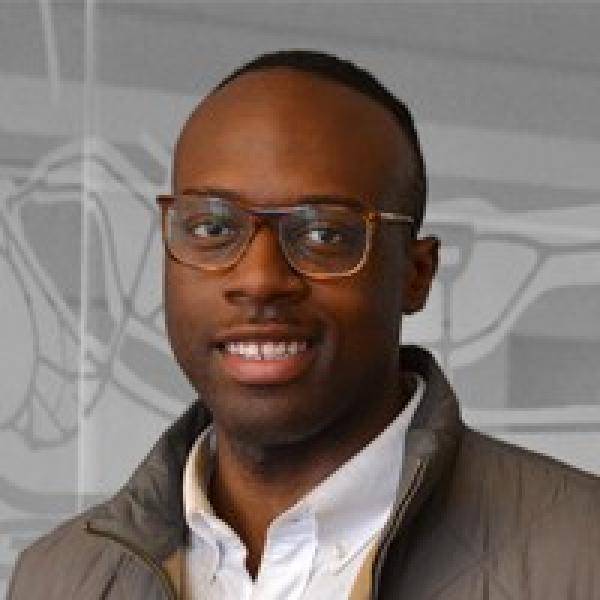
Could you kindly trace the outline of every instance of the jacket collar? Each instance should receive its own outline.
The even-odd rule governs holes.
[[[426,382],[425,393],[406,434],[405,453],[394,509],[380,537],[380,544],[373,561],[372,578],[373,587],[372,598],[379,597],[379,592],[386,592],[386,573],[397,574],[404,556],[411,524],[421,508],[436,487],[442,487],[451,477],[458,447],[464,429],[456,396],[441,370],[429,352],[415,346],[402,347],[401,360],[401,369],[420,372]],[[392,594],[385,597],[396,597]]]
[[[188,532],[183,512],[182,475],[188,454],[197,437],[210,421],[210,413],[197,401],[166,430],[129,480],[113,498],[87,511],[83,516],[83,522],[113,537],[126,541],[128,545],[142,550],[158,563],[162,562],[178,548],[186,543]],[[396,508],[390,521],[402,510],[402,525],[408,525],[437,482],[453,461],[462,426],[460,422],[458,405],[454,393],[431,355],[423,349],[413,346],[403,346],[400,352],[400,366],[403,371],[417,371],[425,378],[426,390],[407,432],[402,474],[398,490]],[[386,547],[382,547],[375,561],[379,570],[385,558]],[[395,537],[394,523],[389,521],[390,541]],[[417,489],[413,490],[416,470],[420,471]]]

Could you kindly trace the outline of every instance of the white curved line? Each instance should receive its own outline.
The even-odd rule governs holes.
[[[600,283],[600,248],[598,253],[582,253],[550,258],[542,267],[533,281],[503,320],[493,331],[463,348],[459,348],[450,353],[449,366],[454,369],[471,364],[494,349],[500,343],[507,333],[527,307],[544,292],[558,287],[576,285],[591,285]]]

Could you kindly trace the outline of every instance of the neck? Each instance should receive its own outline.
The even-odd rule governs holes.
[[[408,377],[396,378],[396,382],[375,406],[370,400],[373,409],[366,415],[360,411],[351,411],[350,416],[335,422],[329,427],[306,439],[296,443],[271,447],[262,447],[239,443],[216,423],[217,444],[216,465],[209,493],[216,514],[236,531],[249,550],[248,567],[250,571],[258,566],[269,524],[279,515],[292,506],[364,447],[388,426],[404,408],[414,392],[414,382]]]

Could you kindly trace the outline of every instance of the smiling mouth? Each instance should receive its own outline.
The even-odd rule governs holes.
[[[248,360],[285,360],[304,352],[309,348],[314,345],[310,340],[305,339],[301,340],[284,340],[262,341],[235,341],[218,344],[219,349],[223,352],[236,355]]]
[[[303,375],[309,368],[316,357],[315,343],[309,340],[280,340],[262,341],[246,341],[219,343],[217,347],[221,365],[228,375],[239,383],[250,384],[279,384],[292,381]]]

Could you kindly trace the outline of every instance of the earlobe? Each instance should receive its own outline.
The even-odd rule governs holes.
[[[409,315],[420,311],[424,307],[431,288],[432,282],[437,270],[439,259],[439,251],[440,243],[439,239],[431,236],[421,239],[410,240],[407,245],[407,262],[404,277],[403,314]]]

